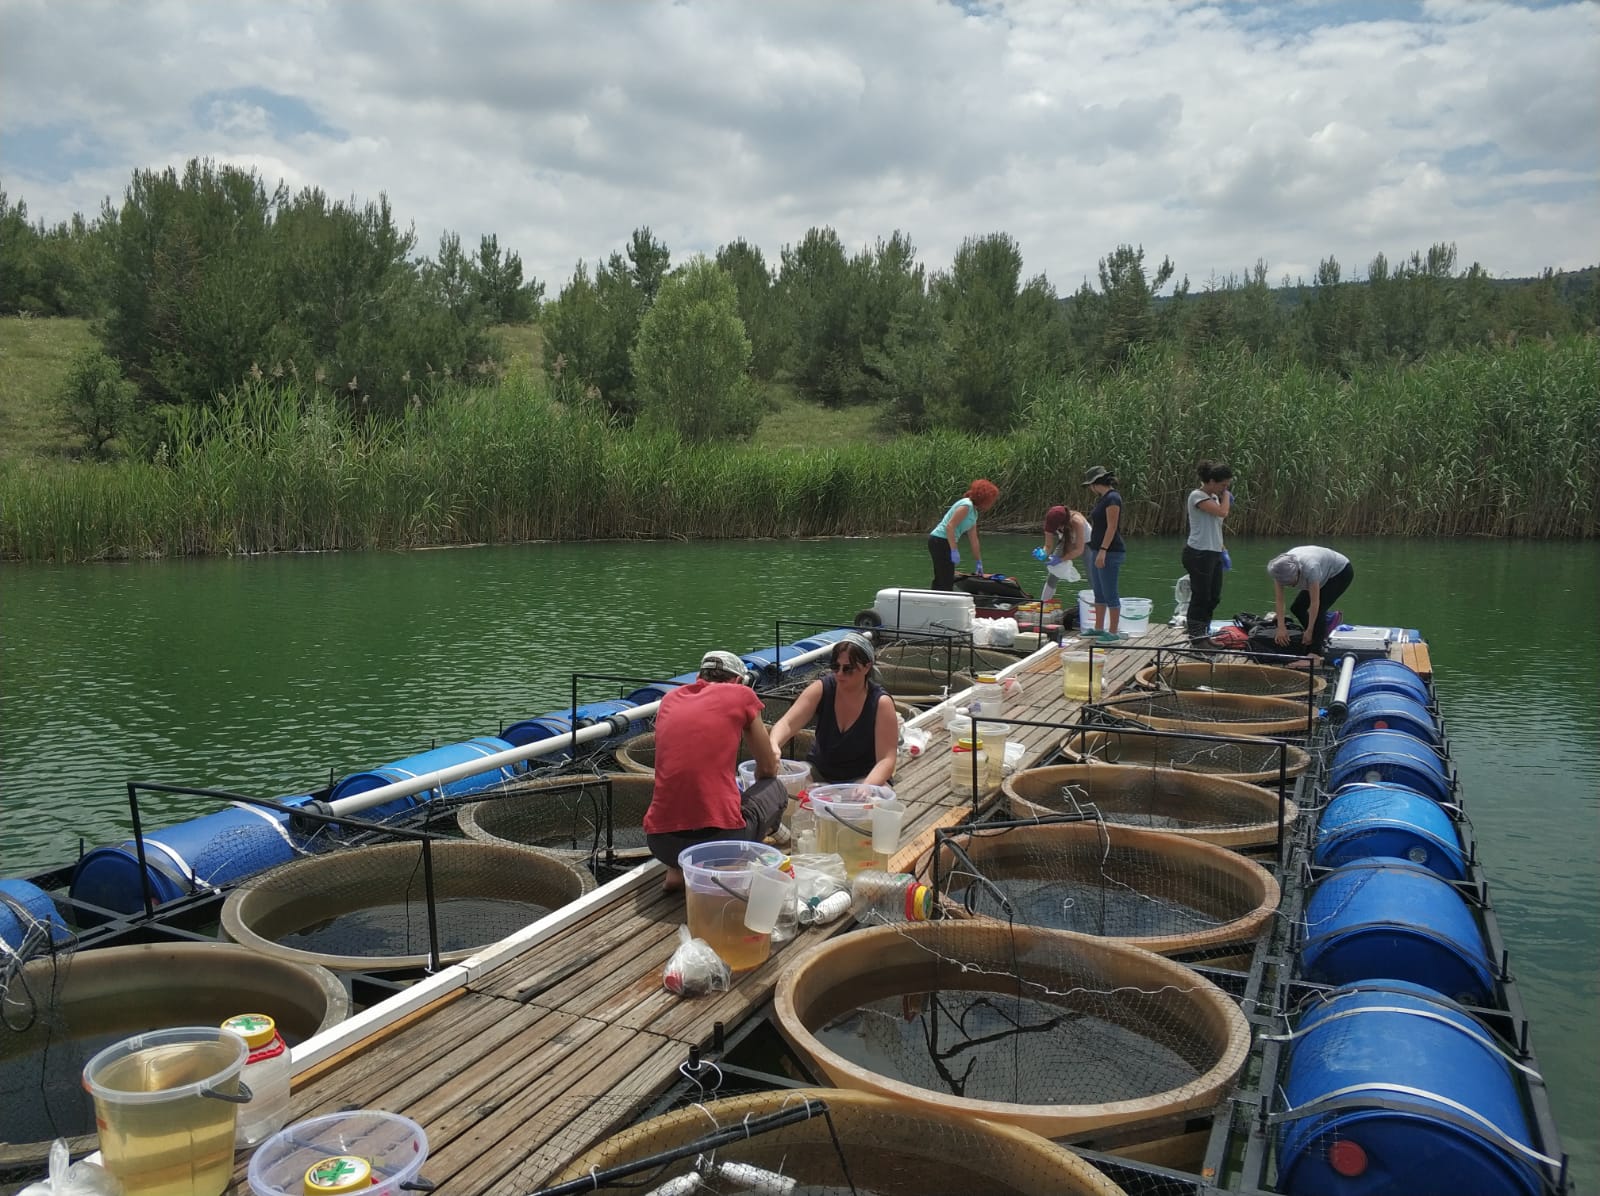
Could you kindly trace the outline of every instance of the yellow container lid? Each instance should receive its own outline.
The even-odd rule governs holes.
[[[373,1183],[370,1162],[363,1157],[350,1155],[334,1155],[320,1160],[307,1169],[304,1178],[304,1191],[307,1196],[336,1196],[365,1189]]]
[[[998,682],[996,675],[989,673],[978,674],[977,682],[981,684],[997,684]]]
[[[275,1020],[268,1015],[256,1013],[246,1013],[231,1017],[221,1024],[221,1028],[228,1030],[242,1037],[253,1051],[272,1042],[276,1032]]]
[[[958,738],[952,751],[959,752],[983,751],[984,744],[982,739],[966,738]]]

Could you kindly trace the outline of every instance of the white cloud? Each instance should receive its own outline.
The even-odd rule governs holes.
[[[1043,271],[1068,292],[1119,242],[1136,242],[1198,283],[1267,261],[1272,277],[1308,275],[1330,254],[1353,276],[1379,251],[1393,259],[1442,240],[1501,276],[1592,264],[1599,256],[1600,9],[1590,4],[1439,3],[1389,8],[1337,6],[1011,0],[970,10],[934,0],[802,0],[757,6],[730,0],[408,4],[355,0],[162,0],[133,4],[0,0],[0,179],[39,216],[55,220],[121,194],[131,172],[206,154],[339,197],[387,195],[426,253],[447,228],[471,242],[487,231],[521,253],[527,270],[558,288],[577,260],[602,258],[647,223],[681,260],[742,235],[775,256],[813,225],[831,224],[852,248],[903,228],[932,268],[946,266],[964,237],[1005,230],[1021,242],[1029,274]],[[309,113],[321,126],[299,129],[260,95]]]

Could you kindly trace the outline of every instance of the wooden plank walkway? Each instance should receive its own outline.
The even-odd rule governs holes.
[[[683,898],[664,896],[652,877],[523,953],[297,1079],[292,1119],[355,1106],[404,1113],[424,1126],[431,1147],[423,1175],[455,1196],[532,1192],[591,1144],[623,1128],[672,1083],[691,1046],[708,1047],[718,1022],[730,1030],[769,1004],[781,972],[850,924],[805,929],[760,967],[736,979],[729,992],[688,1000],[667,994],[659,980],[684,918]],[[935,827],[953,825],[972,813],[972,803],[950,792],[948,731],[935,724],[927,752],[897,769],[895,792],[909,806],[904,845],[893,864],[904,869],[931,848]],[[1057,655],[1050,653],[1018,670],[1023,692],[1007,705],[1007,716],[1057,724],[1074,720],[1079,704],[1064,699]],[[1122,688],[1159,646],[1182,642],[1180,630],[1163,625],[1107,656],[1106,693]],[[1011,739],[1026,744],[1025,763],[1037,762],[1059,743],[1059,730],[1015,727]],[[232,1192],[247,1193],[242,1155]]]

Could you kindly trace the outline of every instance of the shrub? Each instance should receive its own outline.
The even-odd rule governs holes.
[[[136,389],[134,384],[125,379],[116,363],[100,350],[85,350],[74,356],[60,394],[60,402],[65,417],[72,429],[84,438],[89,452],[96,457],[107,457],[109,444],[125,430],[132,414]]]

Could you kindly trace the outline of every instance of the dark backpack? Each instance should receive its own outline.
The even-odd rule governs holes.
[[[961,574],[954,580],[955,589],[972,595],[976,599],[983,599],[1020,602],[1030,600],[1029,596],[1014,578],[1003,575],[979,575]]]

